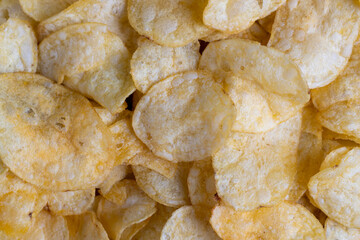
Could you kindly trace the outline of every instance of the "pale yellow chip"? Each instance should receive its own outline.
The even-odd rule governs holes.
[[[129,186],[126,184],[126,180],[122,181],[121,180],[112,185],[112,186],[109,191],[105,192],[102,192],[100,188],[100,190],[99,193],[107,200],[120,206],[121,205],[124,203],[129,196],[128,195],[128,190]]]
[[[359,174],[360,176],[360,168],[358,163],[360,158],[360,148],[355,148],[347,152],[345,155],[341,153],[341,148],[336,150],[336,154],[329,159],[331,160],[325,159],[324,163],[329,167],[321,167],[321,171],[310,179],[310,181],[308,185],[310,194],[317,206],[328,216],[334,220],[348,227],[353,227],[360,228],[360,198],[358,189],[360,185]]]
[[[297,202],[297,203],[302,205],[303,206],[313,214],[319,221],[322,225],[324,225],[327,218],[327,217],[320,209],[313,205],[312,200],[311,201],[307,195],[308,194],[304,194]]]
[[[200,55],[199,51],[200,45],[198,42],[191,43],[185,46],[174,48],[161,46],[143,37],[138,40],[138,47],[131,59],[131,74],[137,89],[143,93],[147,92],[150,87],[161,80],[174,74],[190,70],[197,70]]]
[[[233,132],[221,149],[214,154],[213,159],[213,165],[215,172],[215,178],[217,193],[224,203],[238,210],[246,211],[255,209],[261,206],[273,206],[285,199],[294,180],[296,172],[297,150],[300,135],[301,125],[301,114],[297,114],[296,116],[285,122],[278,125],[275,129],[264,133],[252,134]]]
[[[103,198],[99,202],[97,210],[97,216],[107,232],[110,239],[129,239],[124,237],[124,235],[129,236],[136,234],[137,231],[141,229],[142,225],[138,225],[150,218],[156,211],[155,202],[151,199],[143,192],[138,188],[134,180],[124,180],[120,182],[126,187],[127,197],[125,201],[122,205],[118,205],[114,203]],[[135,226],[138,229],[134,229]]]
[[[2,24],[8,20],[10,18],[15,18],[23,20],[29,22],[33,27],[37,24],[33,19],[23,12],[23,11],[20,5],[19,0],[1,0],[0,3],[0,24]]]
[[[211,227],[208,221],[210,217],[210,212],[206,209],[200,207],[188,206],[183,206],[174,212],[168,220],[162,230],[160,240],[181,240],[185,239],[194,240],[220,240],[220,239]]]
[[[247,212],[236,211],[229,207],[221,206],[216,206],[213,210],[210,222],[216,233],[224,240],[237,240],[241,239],[252,240],[264,239],[273,240],[302,240],[306,239],[317,240],[325,240],[325,233],[322,225],[307,209],[299,204],[283,202],[278,205],[270,208],[265,207]]]
[[[115,183],[124,179],[129,172],[131,172],[130,168],[126,165],[117,165],[112,169],[110,173],[104,181],[98,186],[100,189],[101,193],[105,194],[109,192]]]
[[[268,32],[270,35],[271,33],[273,24],[275,19],[276,13],[276,11],[263,18],[258,20],[258,23],[262,26],[264,30]]]
[[[156,172],[144,167],[140,166],[134,166],[132,167],[137,183],[142,190],[150,197],[161,204],[172,207],[179,207],[188,204],[189,202],[187,183],[187,178],[190,166],[192,166],[188,163],[179,163],[174,176],[172,178],[168,178]]]
[[[258,43],[246,40],[238,39],[227,40],[210,43],[204,51],[200,60],[200,68],[213,72],[216,79],[224,84],[225,91],[228,93],[235,104],[236,110],[236,119],[232,130],[251,133],[268,131],[280,123],[295,115],[310,99],[307,86],[302,77],[300,69],[284,54],[277,50],[263,46]]]
[[[360,145],[350,140],[349,139],[347,135],[344,135],[333,132],[330,130],[326,128],[323,128],[323,132],[322,136],[323,142],[323,149],[325,156],[329,154],[332,151],[341,147],[357,147]]]
[[[190,200],[192,205],[200,205],[204,207],[211,208],[215,206],[216,202],[215,193],[216,195],[215,177],[214,170],[212,166],[212,162],[211,158],[205,160],[194,162],[189,172],[187,180],[188,187]]]
[[[66,218],[67,225],[69,230],[69,240],[109,240],[109,238],[104,228],[96,217],[95,213],[93,212],[87,212],[80,215],[68,216]]]
[[[179,47],[184,46],[201,38],[206,36],[213,31],[202,23],[202,14],[207,2],[206,0],[169,0],[165,2],[162,0],[128,0],[128,15],[130,24],[138,33],[147,37],[159,44],[169,47]]]
[[[112,125],[113,124],[119,119],[120,115],[120,113],[123,112],[127,107],[127,103],[125,101],[119,110],[121,111],[121,112],[119,113],[113,114],[108,110],[97,103],[95,102],[91,102],[93,106],[94,109],[100,117],[104,123],[108,126]]]
[[[38,60],[38,55],[37,40],[34,32],[30,24],[22,20],[14,18],[9,18],[4,24],[0,25],[0,73],[17,72],[31,72],[35,73],[37,68]]]
[[[215,82],[211,74],[203,71],[190,71],[183,73],[174,75],[154,85],[140,100],[135,109],[132,124],[135,132],[142,142],[144,142],[154,154],[173,162],[179,162],[201,160],[211,155],[216,149],[220,147],[229,133],[234,119],[234,106],[230,99],[223,91],[220,85]]]
[[[353,0],[323,0],[321,1],[307,0],[296,1],[292,0],[283,5],[277,12],[274,24],[273,24],[271,37],[268,45],[276,48],[288,54],[293,61],[298,64],[304,75],[304,77],[311,89],[324,86],[332,82],[340,73],[344,68],[351,54],[353,45],[358,35],[359,27],[359,7]]]
[[[87,71],[71,76],[65,76],[63,84],[71,89],[79,92],[85,96],[93,99],[101,105],[108,109],[111,113],[115,114],[123,111],[126,98],[132,94],[135,90],[135,87],[130,74],[130,54],[119,37],[114,34],[108,33],[106,38],[107,46],[104,50],[106,54],[104,63]]]
[[[328,218],[325,223],[325,229],[326,239],[329,240],[356,240],[360,239],[360,229],[356,228],[349,228],[342,225]]]
[[[206,25],[210,27],[221,31],[233,33],[242,31],[246,29],[252,25],[255,21],[268,15],[272,12],[279,8],[287,0],[270,0],[266,1],[252,0],[209,0],[203,14],[203,20]]]
[[[161,232],[168,219],[170,218],[172,214],[176,209],[174,208],[158,204],[157,207],[157,211],[150,219],[149,223],[134,236],[133,240],[159,240],[161,236]]]
[[[78,0],[19,0],[21,7],[27,15],[28,15],[37,21],[42,21],[56,14],[64,9],[73,3],[77,1]]]
[[[114,159],[114,145],[112,136],[109,130],[99,117],[85,98],[39,75],[22,73],[0,75],[0,125],[3,126],[0,136],[0,156],[4,163],[18,176],[28,182],[51,191],[59,191],[88,189],[96,186],[102,182],[113,167]]]

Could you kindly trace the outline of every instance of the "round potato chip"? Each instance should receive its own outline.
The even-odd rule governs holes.
[[[213,72],[216,79],[224,83],[225,91],[228,93],[235,104],[236,110],[236,119],[232,130],[243,132],[254,133],[267,131],[293,116],[308,102],[310,98],[306,84],[302,78],[301,71],[286,55],[275,49],[265,47],[255,42],[239,39],[232,39],[210,43],[206,48],[201,57],[199,68]]]
[[[138,40],[138,46],[139,46],[133,55],[131,61],[131,74],[137,89],[143,93],[147,92],[152,85],[169,76],[178,73],[190,70],[196,70],[199,62],[200,55],[199,51],[200,45],[198,42],[191,43],[182,47],[174,48],[161,46],[143,37]]]
[[[239,32],[244,30],[251,26],[255,21],[268,15],[274,11],[287,1],[285,0],[270,0],[266,1],[252,0],[209,0],[203,14],[203,20],[205,24],[210,27],[221,31],[233,33],[234,32]]]
[[[141,98],[134,112],[132,124],[136,134],[150,149],[157,156],[162,157],[170,161],[176,162],[202,160],[211,155],[223,142],[230,132],[234,117],[234,109],[233,104],[230,99],[223,91],[220,85],[215,82],[209,73],[201,71],[191,71],[184,73],[174,75],[156,84]]]
[[[26,21],[32,25],[33,27],[37,24],[33,19],[23,12],[23,11],[20,5],[19,0],[1,0],[0,3],[0,24],[2,24],[8,20],[10,18],[15,18],[20,19]]]
[[[320,1],[308,0],[303,0],[299,1],[287,1],[277,12],[270,39],[268,45],[276,48],[286,53],[301,69],[308,84],[311,89],[324,86],[332,82],[344,68],[351,54],[353,45],[358,35],[359,29],[359,7],[353,0],[324,0]]]
[[[208,222],[210,215],[206,210],[200,207],[188,206],[184,206],[173,212],[171,217],[168,220],[162,230],[160,240],[181,240],[185,239],[192,240],[220,240],[220,239],[213,230]]]
[[[19,73],[17,74],[0,74],[0,124],[1,128],[0,139],[0,156],[5,164],[18,176],[28,182],[51,191],[59,191],[88,189],[96,186],[102,182],[113,167],[114,159],[114,145],[111,133],[92,108],[90,103],[83,97],[66,89],[39,75]]]
[[[246,211],[252,210],[262,206],[273,206],[285,199],[293,182],[296,171],[297,150],[299,141],[301,126],[301,114],[297,114],[296,116],[281,124],[269,132],[253,134],[233,132],[224,145],[213,155],[213,165],[215,172],[215,178],[217,193],[225,204],[231,206],[236,209]]]
[[[200,38],[204,37],[213,31],[204,25],[202,21],[202,13],[207,1],[205,0],[169,0],[165,2],[161,0],[128,0],[128,15],[130,24],[138,33],[147,37],[159,44],[169,47],[179,47],[184,46],[192,42],[196,41]]]
[[[337,160],[333,155],[329,160],[325,159],[324,164],[327,164],[328,168],[324,168],[317,174],[311,178],[308,185],[310,194],[317,206],[328,216],[332,219],[342,224],[347,227],[351,227],[360,228],[360,191],[356,190],[360,187],[360,168],[358,163],[360,158],[360,148],[354,148],[346,153],[345,155],[341,153],[341,149],[336,150]]]
[[[4,24],[0,25],[0,73],[15,72],[31,72],[35,73],[37,68],[38,61],[38,57],[37,40],[30,24],[22,20],[14,18],[9,18]]]
[[[187,178],[190,166],[190,163],[179,163],[174,176],[172,178],[168,178],[156,172],[144,167],[140,166],[132,166],[133,172],[135,176],[137,183],[142,190],[150,197],[156,201],[164,205],[172,207],[179,207],[185,205],[189,203],[188,195],[187,182]]]
[[[356,240],[360,239],[360,229],[354,228],[349,228],[342,225],[328,218],[325,223],[325,229],[326,239],[329,240]]]

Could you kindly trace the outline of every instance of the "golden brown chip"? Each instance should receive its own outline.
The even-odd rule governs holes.
[[[239,39],[233,39],[210,43],[204,51],[200,60],[200,68],[213,72],[216,79],[224,83],[225,91],[228,93],[235,104],[236,110],[236,119],[232,129],[236,131],[255,133],[267,131],[273,128],[280,123],[295,115],[306,103],[310,99],[307,86],[302,78],[300,69],[284,54],[277,50],[263,46],[255,42]]]
[[[273,24],[271,37],[268,45],[276,48],[288,54],[293,61],[298,64],[301,69],[308,84],[311,89],[324,86],[332,82],[344,68],[351,54],[353,45],[358,35],[359,25],[359,7],[353,0],[324,0],[320,1],[308,0],[303,0],[299,1],[287,1],[277,12],[274,24]]]
[[[296,172],[297,149],[299,141],[301,126],[301,113],[296,116],[281,124],[271,131],[263,133],[252,134],[233,132],[224,145],[213,155],[213,165],[215,172],[215,179],[217,192],[221,199],[224,203],[237,209],[246,211],[255,209],[261,206],[273,206],[285,199],[294,180]]]
[[[205,26],[202,21],[202,13],[206,4],[207,0],[169,0],[165,2],[161,0],[128,0],[128,15],[131,26],[139,33],[149,38],[159,44],[169,47],[180,47],[188,44],[208,35],[212,30]]]
[[[15,72],[31,72],[35,73],[37,68],[38,61],[38,57],[37,40],[35,36],[34,32],[30,24],[22,20],[14,18],[9,18],[4,24],[0,25],[0,73]]]
[[[325,223],[325,229],[326,239],[329,240],[356,240],[360,239],[360,229],[354,228],[349,228],[342,225],[328,218]]]
[[[188,206],[184,206],[172,213],[172,216],[168,220],[162,230],[160,240],[181,240],[185,239],[194,240],[221,240],[216,234],[207,220],[210,218],[210,214],[207,210],[200,207]]]
[[[145,221],[151,217],[156,211],[155,202],[148,197],[137,186],[135,180],[124,180],[119,183],[123,184],[126,188],[127,197],[125,201],[122,205],[118,205],[114,203],[103,198],[99,202],[97,211],[97,215],[100,221],[104,227],[108,234],[110,239],[125,239],[122,235],[130,236],[138,231],[133,229],[134,225],[135,225]]]
[[[23,20],[28,22],[33,26],[37,25],[36,24],[36,23],[33,19],[23,12],[23,11],[20,5],[19,0],[1,0],[0,3],[0,24],[2,24],[8,20],[10,18],[15,18]]]
[[[164,205],[172,207],[179,207],[185,205],[189,203],[187,184],[187,178],[190,166],[190,163],[179,163],[174,176],[172,178],[168,178],[156,172],[144,167],[140,166],[134,166],[132,167],[137,183],[142,190],[150,197],[156,201]]]
[[[108,193],[115,183],[124,179],[129,172],[131,172],[130,168],[126,165],[118,165],[113,168],[110,173],[104,181],[99,186],[101,193],[105,194]]]
[[[138,46],[139,46],[133,55],[131,61],[131,72],[136,88],[143,93],[147,92],[152,85],[174,74],[190,70],[196,70],[199,62],[200,55],[199,51],[200,45],[198,42],[191,43],[185,46],[176,48],[166,47],[157,44],[143,37],[138,40]]]
[[[301,240],[305,239],[320,240],[325,240],[325,235],[323,227],[319,221],[304,207],[298,204],[283,202],[278,205],[273,207],[265,207],[247,212],[236,211],[229,207],[221,206],[216,206],[213,210],[210,222],[216,233],[224,240],[237,240],[241,239],[252,240],[264,239],[275,240],[275,239],[282,240]]]
[[[211,155],[223,142],[230,132],[234,117],[234,109],[233,104],[230,99],[223,91],[220,85],[215,82],[209,73],[202,71],[191,71],[172,76],[154,85],[141,99],[135,108],[132,124],[136,134],[150,149],[154,154],[173,162],[202,160]]]
[[[28,182],[51,191],[59,191],[88,189],[96,186],[102,182],[113,167],[114,159],[114,146],[113,139],[109,130],[102,121],[85,98],[39,75],[33,74],[17,73],[19,74],[0,74],[0,123],[1,127],[0,140],[0,155],[4,163],[18,176]]]

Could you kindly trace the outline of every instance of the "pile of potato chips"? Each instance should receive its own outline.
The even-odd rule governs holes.
[[[30,0],[0,0],[0,240],[7,240],[241,240],[351,240],[360,239],[360,35],[360,3],[356,0]]]

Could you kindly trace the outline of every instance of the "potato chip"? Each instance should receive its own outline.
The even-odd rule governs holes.
[[[141,98],[144,94],[137,90],[133,93],[132,98],[132,109],[136,109],[135,108],[137,104],[140,100]]]
[[[296,116],[285,122],[280,124],[274,129],[268,132],[255,134],[233,132],[221,149],[214,154],[213,159],[213,165],[215,172],[215,178],[217,193],[221,199],[225,204],[233,207],[238,210],[249,211],[257,208],[261,206],[270,206],[275,205],[285,199],[294,180],[296,172],[297,150],[300,135],[301,123],[301,114],[297,114]]]
[[[105,192],[99,191],[102,196],[107,200],[112,202],[118,205],[122,205],[126,200],[128,196],[129,197],[127,194],[128,188],[129,187],[126,181],[125,180],[123,181],[119,181],[114,184],[113,185],[110,189],[109,191]]]
[[[119,181],[124,179],[129,172],[131,172],[129,166],[125,165],[117,165],[112,169],[110,173],[104,181],[99,186],[101,193],[105,194],[109,192],[115,183]]]
[[[359,139],[355,137],[344,134],[339,134],[341,133],[334,132],[326,128],[323,128],[323,138],[330,140],[338,141],[343,146],[350,146],[354,147],[358,145],[356,142],[359,142]]]
[[[158,204],[157,207],[157,212],[150,218],[150,222],[134,236],[133,240],[159,240],[161,236],[161,232],[168,219],[170,218],[172,214],[172,213],[177,209]]]
[[[68,216],[66,218],[67,225],[69,229],[69,240],[109,240],[108,236],[104,228],[98,220],[94,212],[87,212],[80,215]]]
[[[175,174],[172,178],[168,178],[156,172],[144,167],[140,166],[132,166],[133,172],[135,176],[136,181],[139,186],[146,194],[157,202],[167,206],[174,207],[179,207],[185,205],[189,203],[187,183],[187,178],[190,166],[190,163],[179,163],[178,167],[176,170]]]
[[[114,157],[114,146],[113,139],[109,130],[102,121],[85,98],[39,75],[22,73],[14,74],[0,74],[0,123],[1,127],[0,140],[0,155],[4,163],[18,176],[28,182],[45,189],[52,191],[61,191],[87,189],[94,187],[101,183],[113,167]]]
[[[268,1],[248,0],[209,0],[203,14],[203,20],[205,24],[210,27],[221,31],[234,33],[235,32],[239,32],[244,30],[251,26],[255,21],[268,15],[274,11],[282,5],[287,0],[272,0]]]
[[[342,147],[357,147],[360,145],[350,140],[346,140],[346,138],[349,136],[345,135],[339,134],[331,131],[325,128],[323,128],[323,132],[322,137],[324,155],[326,156],[327,155],[334,150],[339,148]]]
[[[128,103],[124,102],[119,109],[120,113],[113,114],[108,110],[97,103],[96,102],[92,102],[92,105],[94,109],[100,117],[104,123],[108,126],[112,125],[113,124],[117,121],[119,117],[121,112],[125,110],[127,108],[127,104]]]
[[[272,27],[275,19],[276,13],[276,11],[263,18],[258,20],[258,22],[262,27],[264,30],[271,34]]]
[[[130,24],[138,33],[147,37],[161,45],[169,47],[179,47],[184,46],[192,42],[196,41],[200,38],[204,37],[213,31],[204,25],[202,21],[202,13],[205,7],[207,0],[172,0],[164,2],[161,0],[128,0],[128,15]]]
[[[9,18],[4,24],[0,25],[0,73],[15,72],[36,72],[38,61],[38,57],[37,40],[30,24],[22,20],[14,18]]]
[[[64,9],[74,2],[78,1],[76,0],[55,0],[57,1],[49,0],[19,0],[21,7],[27,15],[28,15],[37,21],[42,21],[56,14]]]
[[[198,42],[191,43],[182,47],[174,48],[161,46],[143,37],[138,40],[138,48],[133,55],[131,61],[131,74],[137,89],[143,93],[147,92],[150,87],[161,80],[174,74],[190,70],[196,70],[199,62],[200,55],[199,51],[200,45]]]
[[[252,133],[268,131],[280,123],[295,115],[305,104],[309,99],[308,89],[302,77],[299,68],[293,63],[289,59],[286,55],[274,49],[266,47],[254,42],[238,39],[233,39],[210,43],[204,51],[200,60],[200,68],[208,70],[214,73],[215,78],[224,83],[225,90],[230,96],[235,104],[236,110],[236,120],[233,126],[233,130]]]
[[[328,218],[325,223],[325,229],[326,239],[329,240],[356,240],[360,239],[360,229],[354,228],[349,228],[342,225]]]
[[[185,239],[194,240],[221,240],[216,234],[207,220],[210,218],[210,214],[206,210],[199,207],[189,206],[183,206],[174,212],[165,225],[161,233],[160,240],[181,240]]]
[[[340,164],[342,160],[349,152],[352,148],[346,147],[341,147],[334,150],[328,154],[322,163],[320,169],[320,171],[327,169],[325,168],[330,168]]]
[[[114,203],[103,198],[100,200],[97,211],[97,216],[107,232],[110,239],[117,239],[115,240],[124,239],[123,234],[129,227],[134,233],[134,229],[131,229],[133,225],[138,224],[150,218],[156,211],[155,202],[148,197],[137,186],[135,180],[124,180],[120,182],[126,187],[127,197],[123,205],[118,205]]]
[[[146,144],[154,154],[173,162],[202,160],[211,155],[223,142],[230,132],[234,117],[234,109],[233,104],[230,99],[223,91],[220,85],[215,82],[209,73],[201,71],[192,71],[174,75],[156,84],[142,97],[135,109],[132,124],[135,132],[142,142]]]
[[[322,225],[324,225],[327,218],[327,216],[318,208],[314,206],[310,200],[307,195],[303,195],[297,202],[297,203],[302,205],[303,206],[317,218]]]
[[[149,223],[150,219],[150,218],[147,219],[139,223],[134,224],[125,230],[121,236],[121,239],[125,240],[129,240],[133,239],[134,236]]]
[[[360,156],[360,148],[354,148],[344,155],[340,153],[341,149],[335,150],[337,153],[335,157],[331,157],[329,161],[328,158],[326,158],[323,164],[327,164],[328,168],[321,167],[322,170],[317,174],[311,178],[308,185],[310,194],[317,206],[329,217],[347,227],[353,227],[360,228],[360,208],[359,193],[358,189],[360,184],[359,180],[360,168],[358,163]]]
[[[359,7],[353,0],[325,0],[321,1],[309,0],[303,0],[301,1],[287,1],[277,12],[270,40],[268,45],[276,48],[288,54],[293,61],[298,64],[304,75],[304,77],[311,89],[325,86],[335,80],[335,79],[344,68],[351,54],[353,45],[358,35],[359,27]]]
[[[260,208],[249,212],[244,212],[233,210],[232,208],[223,206],[216,206],[213,210],[210,222],[216,233],[224,240],[232,240],[245,239],[249,240],[268,239],[289,240],[302,239],[325,240],[325,235],[323,227],[319,221],[304,207],[298,204],[283,202],[276,206],[267,208],[267,207]]]
[[[0,24],[2,24],[8,20],[10,18],[15,18],[20,19],[26,21],[32,25],[33,26],[37,25],[36,24],[36,23],[33,19],[23,12],[23,11],[20,5],[19,0],[1,0],[0,3]]]
[[[204,207],[211,208],[215,206],[216,202],[215,196],[216,192],[215,181],[215,176],[211,158],[205,160],[194,162],[189,172],[187,180],[188,187],[190,200],[192,205],[200,205]]]
[[[41,22],[38,27],[39,39],[43,39],[50,34],[70,25],[80,23],[85,23],[89,22],[106,24],[110,31],[120,36],[120,37],[130,51],[130,52],[134,52],[136,48],[138,35],[134,29],[129,25],[127,14],[126,0],[79,0],[58,14]]]

